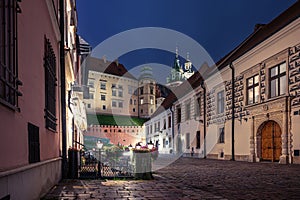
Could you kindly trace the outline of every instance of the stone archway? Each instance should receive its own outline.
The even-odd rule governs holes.
[[[280,127],[278,123],[272,120],[269,120],[262,124],[258,130],[257,141],[257,146],[258,154],[261,160],[270,161],[274,162],[275,161],[279,161],[282,151],[282,132]]]

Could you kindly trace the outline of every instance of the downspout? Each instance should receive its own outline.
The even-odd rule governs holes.
[[[173,154],[174,152],[174,148],[175,150],[174,145],[174,112],[172,108],[172,106],[169,108],[171,112],[171,116],[172,126],[171,127],[172,131],[171,129],[172,133],[172,142]]]
[[[231,69],[232,75],[231,82],[232,86],[231,90],[232,96],[232,119],[231,117],[232,121],[232,129],[231,127],[232,135],[232,142],[231,140],[232,146],[232,156],[231,160],[234,161],[235,159],[235,152],[234,147],[235,149],[234,142],[234,129],[235,115],[234,110],[235,106],[234,103],[235,105],[234,99],[235,101],[235,93],[234,89],[235,83],[234,78],[235,80],[235,70],[233,66],[232,61],[229,66]]]
[[[60,10],[59,9],[60,19],[60,32],[61,36],[60,43],[60,63],[61,83],[61,112],[62,120],[61,119],[62,126],[61,124],[62,132],[62,177],[63,179],[67,177],[67,159],[66,138],[66,90],[65,69],[65,65],[64,44],[64,40],[65,42],[64,35],[64,0],[60,0],[59,4]]]
[[[206,159],[206,125],[207,127],[206,118],[206,88],[204,84],[204,80],[201,84],[201,86],[203,90],[204,95],[203,96],[204,98],[203,102],[204,106],[203,110],[204,108],[203,124],[204,122],[204,151],[203,149],[204,157],[202,158]]]

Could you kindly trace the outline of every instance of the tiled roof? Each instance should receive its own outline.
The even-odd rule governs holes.
[[[211,70],[210,69],[209,67],[208,69],[205,63],[200,69],[203,67],[204,69],[205,67],[205,71],[200,70],[200,72],[198,71],[195,72],[189,79],[185,81],[169,94],[163,102],[157,109],[153,114],[151,117],[155,117],[156,116],[162,112],[170,108],[173,104],[176,101],[182,97],[187,94],[191,91],[199,86],[203,80],[202,76],[206,77],[205,76],[207,72]]]
[[[99,59],[94,57],[90,57],[90,56],[86,58],[86,63],[87,70],[92,71],[102,72],[105,73],[118,76],[120,77],[124,77],[137,80],[136,79],[136,78],[128,72],[124,65],[117,62],[116,61],[112,62],[108,61],[104,61],[104,59]]]

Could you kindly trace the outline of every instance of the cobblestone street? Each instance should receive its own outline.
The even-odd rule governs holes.
[[[155,172],[153,180],[65,180],[51,190],[44,199],[141,199],[238,199],[300,199],[300,165],[282,165],[275,163],[254,163],[197,159],[195,158],[180,158],[170,165]]]

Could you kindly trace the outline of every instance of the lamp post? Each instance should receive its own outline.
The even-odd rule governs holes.
[[[101,140],[98,140],[96,144],[97,147],[99,151],[98,167],[98,175],[101,179],[101,150],[103,146],[103,144]]]

